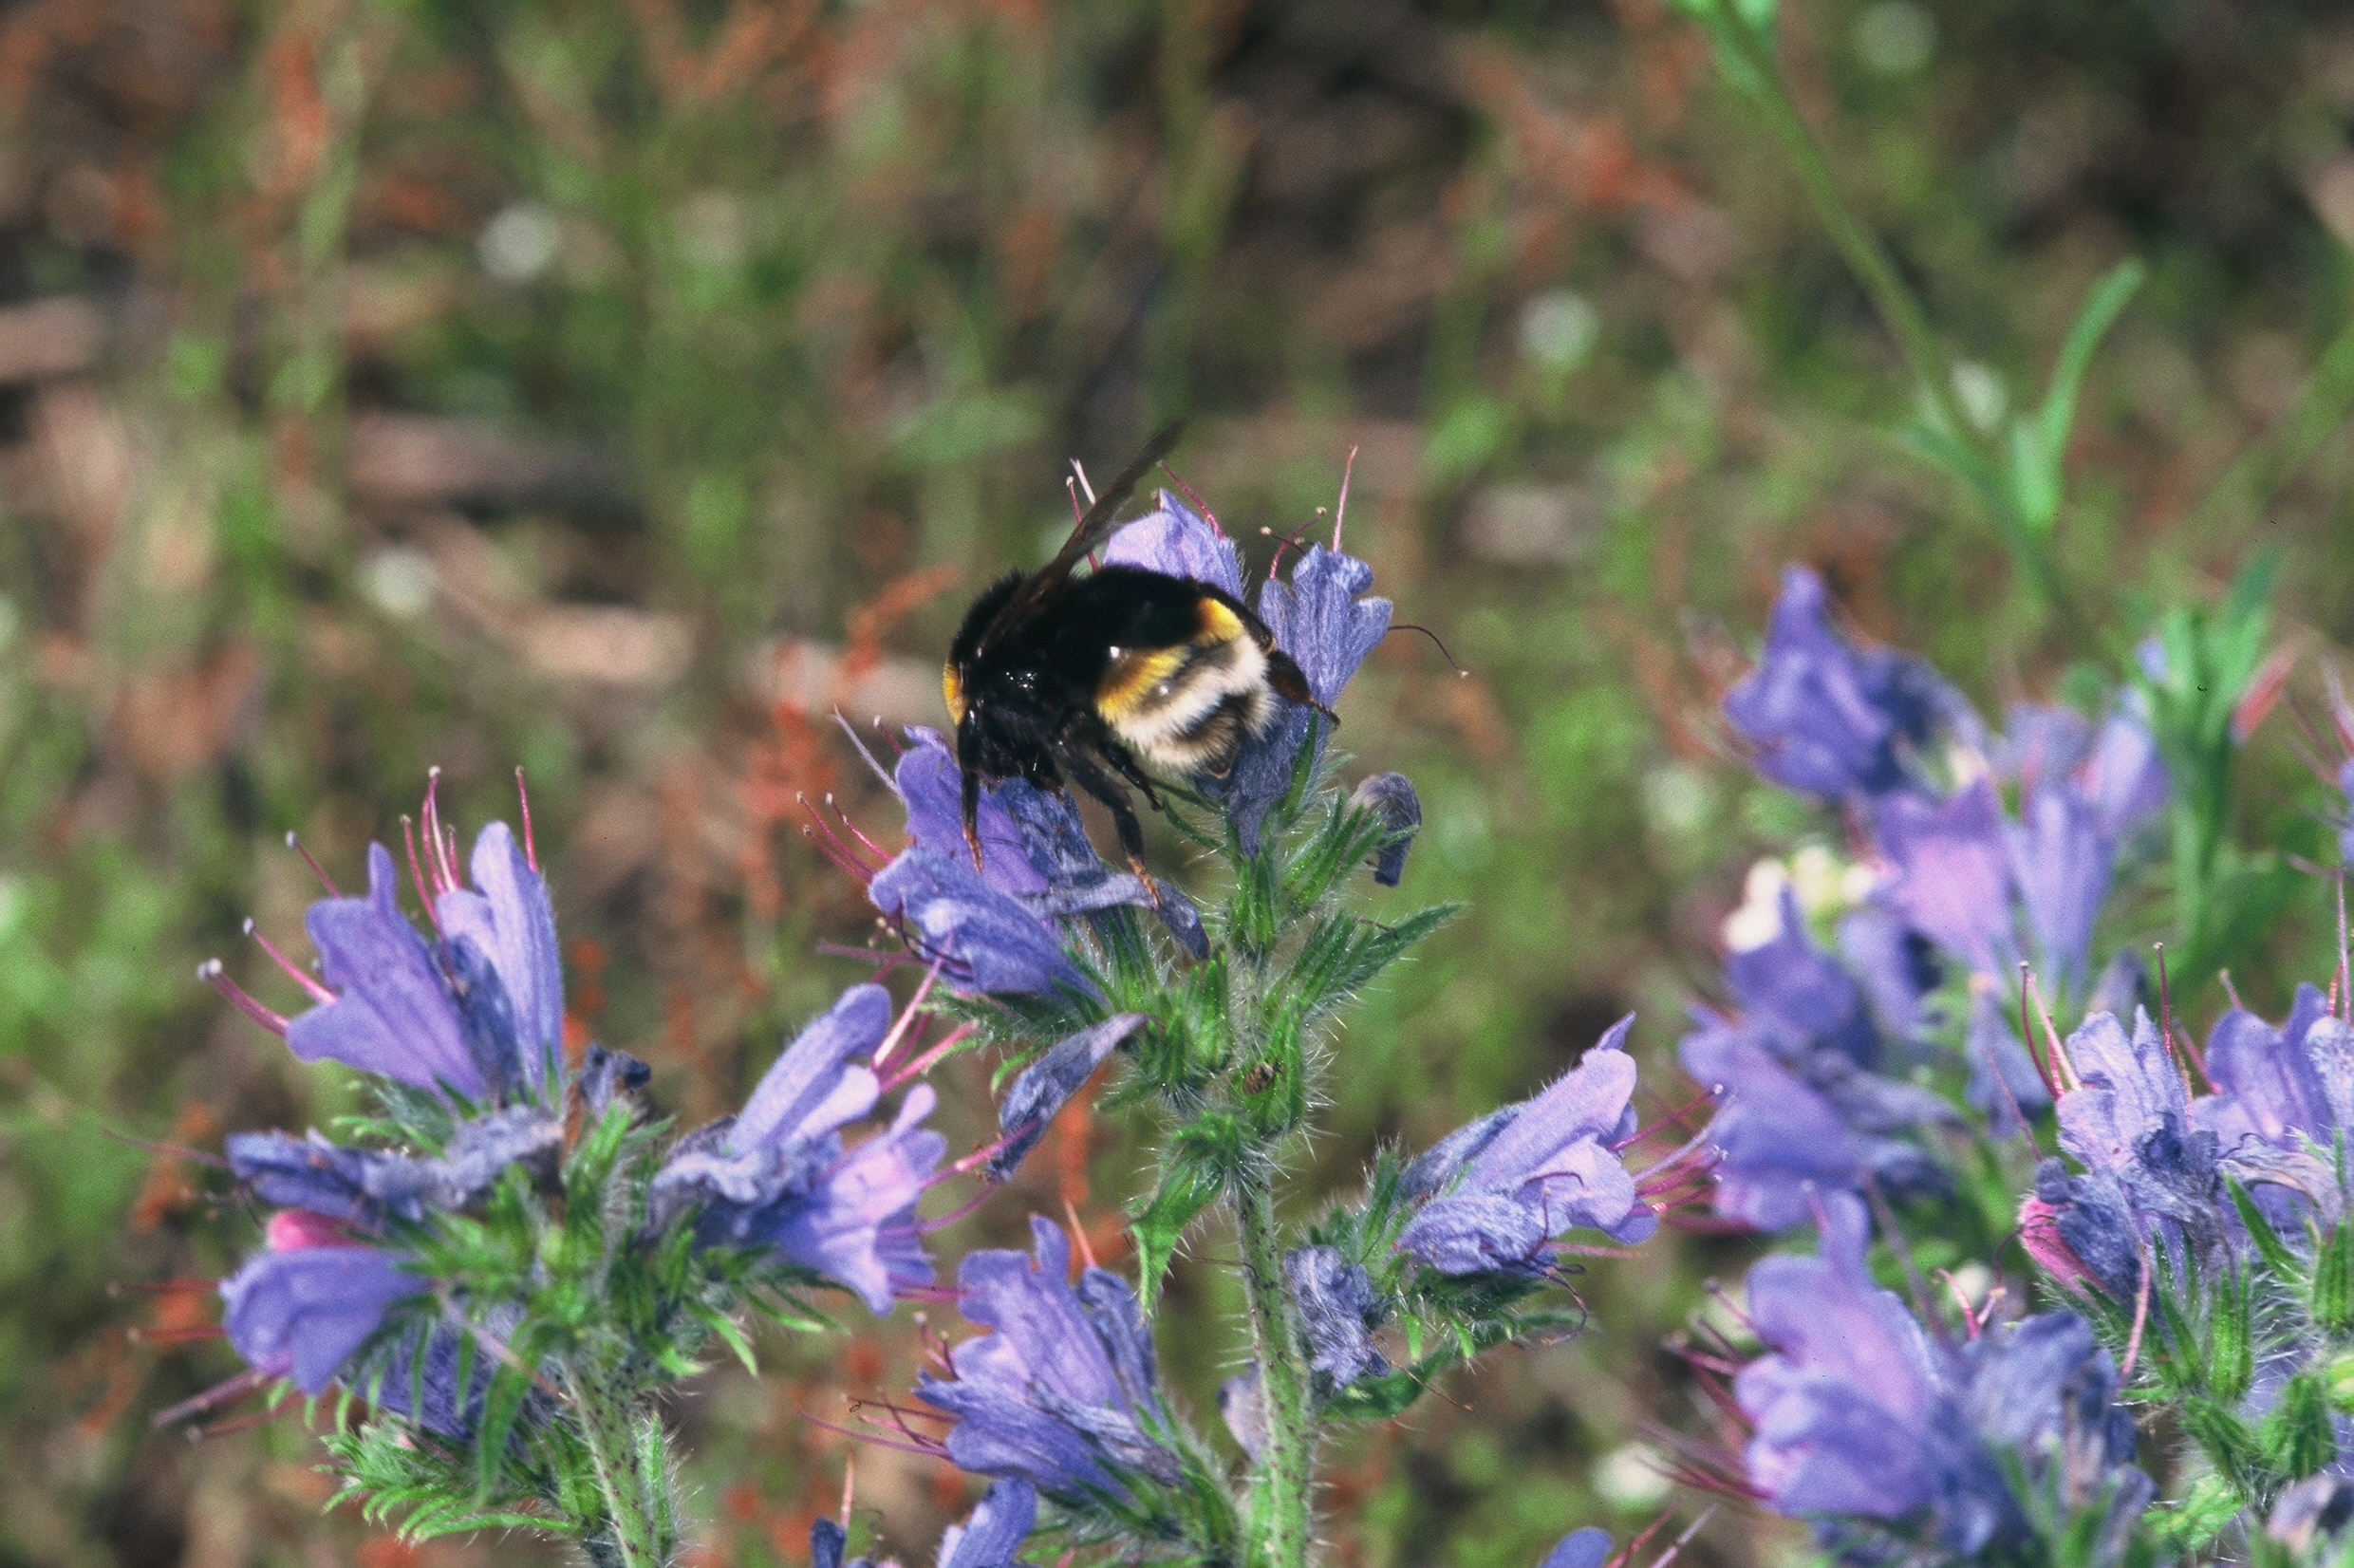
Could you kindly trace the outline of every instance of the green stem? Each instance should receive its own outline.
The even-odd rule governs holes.
[[[1311,1536],[1311,1496],[1315,1442],[1306,1367],[1296,1308],[1282,1268],[1280,1235],[1275,1220],[1271,1182],[1263,1175],[1240,1182],[1235,1197],[1242,1245],[1244,1281],[1263,1405],[1264,1443],[1256,1466],[1250,1527],[1252,1568],[1305,1568]]]
[[[1777,58],[1761,34],[1740,16],[1730,0],[1713,0],[1721,37],[1728,39],[1753,80],[1754,95],[1822,222],[1896,337],[1901,353],[1941,420],[1962,440],[1976,441],[1975,430],[1957,405],[1952,365],[1935,342],[1924,308],[1906,287],[1884,249],[1869,234],[1845,203],[1822,147],[1788,93]]]
[[[607,1381],[592,1372],[568,1374],[567,1383],[607,1508],[606,1527],[613,1559],[627,1568],[666,1568],[676,1545],[675,1513],[668,1496],[669,1480],[659,1421],[650,1417],[641,1420],[626,1399],[616,1398]]]
[[[1716,35],[1746,69],[1746,82],[1826,230],[1886,324],[1936,420],[1958,440],[1975,449],[1991,471],[2000,472],[2004,458],[1958,406],[1953,364],[1938,345],[1924,307],[1905,283],[1886,250],[1867,230],[1843,198],[1823,148],[1793,101],[1769,41],[1741,16],[1731,0],[1712,0]],[[2071,631],[2085,632],[2060,584],[2046,544],[2007,503],[1988,499],[2004,544],[2042,599],[2071,622]]]

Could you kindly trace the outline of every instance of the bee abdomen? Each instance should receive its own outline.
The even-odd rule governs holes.
[[[1275,698],[1267,683],[1267,659],[1239,616],[1217,599],[1205,597],[1199,602],[1195,634],[1189,641],[1157,648],[1112,648],[1094,693],[1096,710],[1112,731],[1147,762],[1173,772],[1222,775],[1229,769],[1245,737],[1263,730],[1274,717]]]

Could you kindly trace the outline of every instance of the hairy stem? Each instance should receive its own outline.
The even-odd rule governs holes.
[[[1239,1183],[1235,1195],[1246,1292],[1263,1409],[1264,1441],[1255,1470],[1250,1529],[1252,1568],[1306,1568],[1311,1532],[1311,1498],[1315,1441],[1306,1366],[1297,1311],[1284,1273],[1270,1177],[1261,1173]]]
[[[669,1479],[659,1425],[639,1421],[626,1399],[616,1398],[605,1380],[591,1372],[568,1373],[567,1383],[607,1508],[607,1557],[626,1568],[667,1568],[676,1546],[675,1511],[669,1501]]]

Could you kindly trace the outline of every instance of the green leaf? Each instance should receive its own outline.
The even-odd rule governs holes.
[[[2315,1257],[2310,1290],[2311,1314],[2315,1324],[2332,1336],[2343,1335],[2354,1328],[2354,1224],[2341,1223],[2319,1246]]]
[[[2243,1184],[2235,1178],[2226,1176],[2226,1184],[2232,1202],[2258,1252],[2276,1273],[2286,1278],[2293,1278],[2300,1270],[2297,1260],[2282,1241]],[[2316,1279],[2317,1299],[2319,1282]]]
[[[493,1377],[476,1436],[477,1470],[477,1498],[486,1503],[500,1493],[508,1443],[532,1385],[532,1373],[520,1367],[501,1361]]]
[[[1223,1193],[1224,1183],[1217,1173],[1191,1162],[1178,1161],[1165,1173],[1159,1187],[1143,1211],[1130,1223],[1139,1260],[1139,1295],[1146,1312],[1153,1310],[1165,1272],[1186,1228]]]
[[[748,1372],[757,1377],[758,1370],[752,1347],[740,1328],[729,1314],[707,1307],[701,1310],[703,1320],[729,1345]]]
[[[2267,1464],[2279,1475],[2294,1481],[2314,1474],[2336,1456],[2337,1447],[2330,1421],[2329,1402],[2322,1379],[2311,1372],[2293,1377],[2283,1386],[2278,1402],[2263,1421],[2258,1436]]]
[[[2032,492],[2037,507],[2021,506],[2022,519],[2038,532],[2047,532],[2057,513],[2063,468],[2083,379],[2100,343],[2146,277],[2146,270],[2138,259],[2128,258],[2104,276],[2087,297],[2060,349],[2044,402],[2037,413],[2031,444],[2037,457],[2038,487]]]

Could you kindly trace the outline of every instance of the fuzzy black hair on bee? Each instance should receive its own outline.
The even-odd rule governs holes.
[[[1141,790],[1155,811],[1162,806],[1147,766],[1173,775],[1224,776],[1247,739],[1265,731],[1279,716],[1278,697],[1316,706],[1305,678],[1261,620],[1241,601],[1213,585],[1126,565],[1105,566],[1081,575],[1074,569],[1115,530],[1114,514],[1139,481],[1174,445],[1181,424],[1161,430],[1087,511],[1054,559],[1036,573],[1007,573],[974,601],[952,643],[943,675],[943,697],[956,728],[963,831],[977,866],[981,861],[977,811],[982,784],[1018,776],[1045,789],[1076,785],[1109,808],[1128,862],[1145,881],[1142,831],[1127,786]]]

